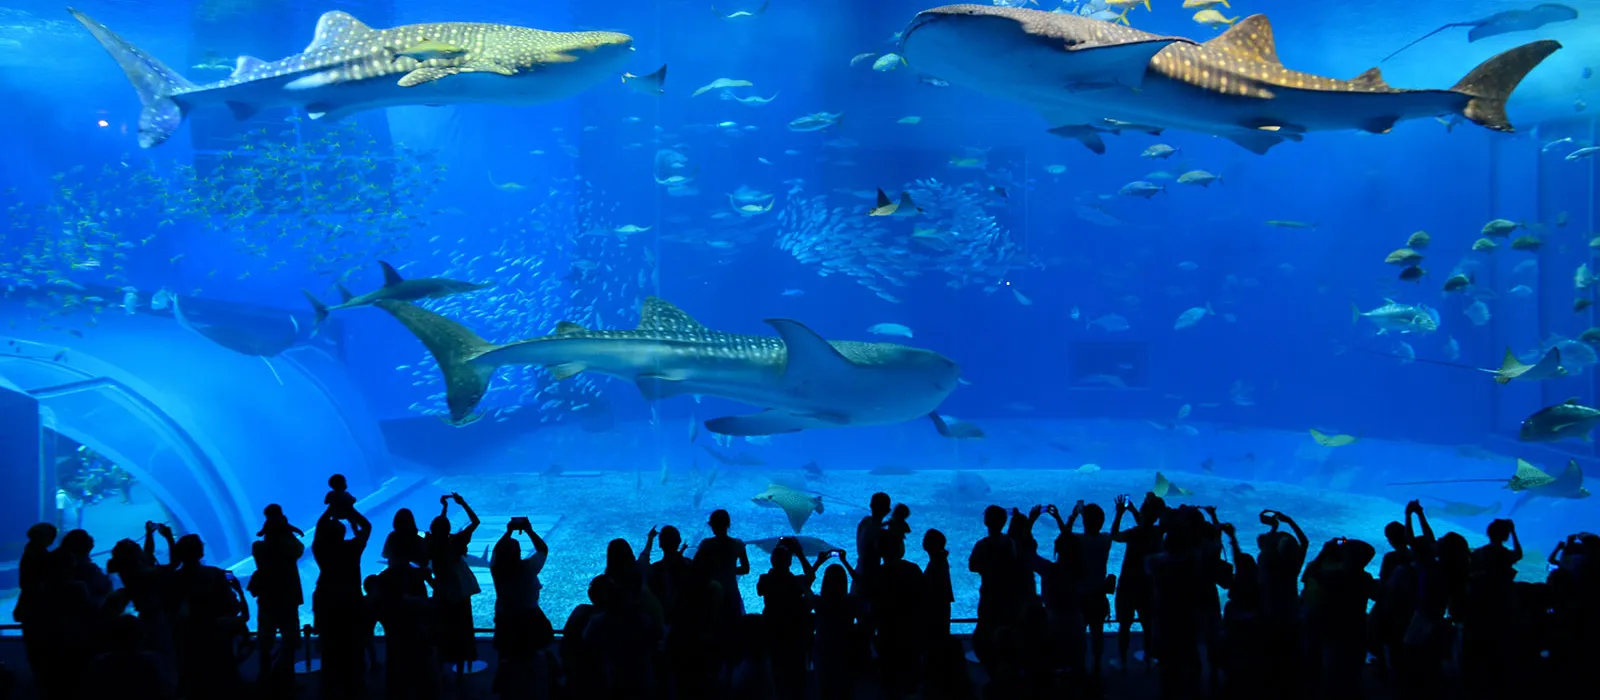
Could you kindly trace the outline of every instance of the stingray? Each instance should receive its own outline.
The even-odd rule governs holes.
[[[302,341],[299,323],[292,314],[287,316],[288,323],[271,328],[224,320],[212,321],[191,318],[182,310],[178,295],[172,295],[172,306],[174,315],[179,325],[227,349],[240,354],[261,358],[281,386],[283,381],[270,360]]]
[[[1468,34],[1468,43],[1490,37],[1509,33],[1534,30],[1551,23],[1575,20],[1579,12],[1574,8],[1559,4],[1545,3],[1523,10],[1506,10],[1478,20],[1445,24],[1402,47],[1379,62],[1385,62],[1414,45],[1446,29],[1458,27],[1470,27]]]
[[[1517,473],[1508,479],[1479,478],[1475,479],[1453,479],[1390,483],[1389,486],[1429,484],[1487,482],[1503,484],[1505,488],[1518,493],[1518,499],[1513,503],[1508,516],[1535,497],[1566,499],[1585,499],[1592,495],[1583,485],[1583,472],[1575,459],[1570,459],[1564,471],[1559,475],[1554,477],[1524,460],[1517,459]]]

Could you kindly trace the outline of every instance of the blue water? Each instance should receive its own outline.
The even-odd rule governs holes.
[[[555,597],[579,595],[606,538],[639,538],[656,518],[695,528],[709,508],[728,508],[760,538],[783,521],[747,501],[772,473],[815,461],[826,471],[858,472],[889,464],[936,472],[852,485],[916,493],[930,527],[976,515],[988,496],[957,503],[933,493],[957,469],[983,473],[1007,506],[1097,498],[1144,488],[1158,469],[1240,523],[1294,493],[1309,530],[1370,539],[1414,497],[1502,507],[1450,523],[1475,533],[1517,498],[1492,482],[1393,488],[1392,481],[1510,478],[1520,457],[1555,475],[1570,458],[1593,471],[1591,442],[1520,443],[1517,426],[1538,409],[1570,398],[1596,403],[1594,354],[1578,336],[1596,324],[1593,309],[1573,311],[1575,269],[1593,261],[1600,160],[1562,157],[1597,140],[1600,2],[1574,2],[1580,19],[1472,43],[1449,29],[1381,66],[1395,86],[1446,88],[1490,55],[1538,38],[1564,43],[1513,95],[1510,135],[1428,119],[1400,122],[1390,134],[1314,133],[1258,156],[1214,136],[1178,131],[1110,136],[1104,156],[1046,133],[1049,124],[1025,106],[959,86],[930,87],[912,65],[881,72],[853,55],[888,53],[920,3],[776,2],[751,18],[721,19],[705,2],[481,3],[464,10],[415,2],[172,3],[86,2],[78,8],[195,81],[220,79],[240,53],[273,59],[302,50],[322,12],[341,8],[374,27],[453,20],[628,32],[636,40],[631,73],[670,66],[664,96],[638,95],[610,77],[573,98],[537,107],[470,105],[369,110],[328,125],[276,108],[239,120],[220,107],[197,110],[166,144],[138,148],[138,101],[118,67],[61,7],[29,0],[0,8],[0,129],[10,136],[0,171],[7,226],[0,232],[0,413],[1,527],[16,534],[33,521],[85,522],[105,548],[154,519],[203,535],[213,564],[241,563],[264,505],[279,502],[298,524],[314,523],[326,474],[342,471],[380,525],[402,504],[424,511],[443,489],[492,500],[508,479],[528,485],[488,515],[540,514],[554,523],[587,508],[613,509],[639,532],[567,531],[571,559],[545,581]],[[494,289],[425,303],[495,343],[546,335],[563,319],[598,329],[632,329],[644,296],[661,296],[713,330],[771,336],[764,318],[796,318],[827,339],[893,341],[939,352],[960,364],[964,381],[938,410],[985,429],[983,440],[942,439],[927,420],[719,443],[691,423],[753,410],[725,399],[677,397],[648,404],[632,384],[588,374],[556,384],[542,368],[505,369],[491,384],[481,421],[457,429],[442,422],[444,384],[429,353],[389,315],[373,307],[338,311],[319,328],[301,290],[332,303],[340,282],[358,294],[381,285],[380,259],[409,276],[496,282]],[[1266,6],[1240,0],[1225,16],[1268,10],[1283,63],[1297,70],[1347,79],[1433,27],[1520,6],[1501,2]],[[1599,505],[1593,500],[1534,499],[1513,514],[1530,547],[1587,527]],[[1497,367],[1507,347],[1528,360],[1562,340],[1567,377],[1501,386],[1471,367]],[[58,499],[81,443],[133,475],[128,501],[105,484]],[[1437,331],[1385,336],[1350,315],[1391,299],[1438,310]],[[627,475],[585,503],[539,496],[549,467]],[[1129,13],[1136,29],[1206,39],[1215,35],[1172,0]],[[1538,252],[1469,250],[1487,220],[1517,221],[1545,243]],[[685,488],[716,461],[702,446],[759,458],[693,506]],[[1431,234],[1421,282],[1403,282],[1383,258],[1420,229]],[[932,213],[912,220],[867,218],[872,190],[911,191]],[[1116,486],[1025,476],[1097,464]],[[822,111],[844,116],[822,132],[793,132],[790,121]],[[754,83],[725,93],[765,104],[691,92],[721,77]],[[1159,178],[1199,168],[1223,178],[1204,188]],[[1114,194],[1135,179],[1166,188],[1148,200]],[[848,508],[819,515],[816,528],[849,532]],[[1475,276],[1468,295],[1440,290],[1457,269]],[[1318,446],[1310,429],[1359,439],[1346,447]],[[1175,330],[1180,313],[1209,304],[1215,313]],[[908,327],[913,338],[869,333],[883,322]],[[1156,143],[1180,149],[1166,161],[1139,155]],[[20,537],[2,537],[0,561],[15,560]],[[1260,497],[1230,496],[1233,482],[1253,483]],[[177,296],[189,326],[155,296]],[[1465,311],[1478,300],[1491,316],[1479,325]],[[1272,228],[1266,220],[1304,221],[1316,228]],[[193,328],[221,329],[233,349]],[[717,3],[722,15],[761,6]],[[1114,314],[1127,330],[1090,323]]]

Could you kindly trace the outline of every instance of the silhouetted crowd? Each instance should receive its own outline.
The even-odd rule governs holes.
[[[747,545],[733,536],[727,511],[710,514],[710,536],[691,549],[673,525],[650,531],[639,553],[623,538],[608,543],[605,571],[588,582],[588,602],[570,611],[559,633],[540,607],[540,574],[550,550],[525,517],[512,519],[487,562],[495,589],[492,690],[500,697],[635,700],[854,698],[1068,698],[1101,696],[1108,674],[1155,673],[1161,698],[1359,698],[1378,693],[1416,698],[1518,698],[1595,689],[1588,663],[1598,657],[1596,535],[1570,536],[1551,553],[1546,583],[1515,582],[1523,549],[1510,519],[1490,523],[1488,544],[1473,550],[1459,533],[1436,537],[1415,500],[1384,531],[1389,547],[1374,578],[1366,569],[1378,551],[1360,539],[1330,539],[1307,564],[1311,543],[1289,515],[1263,510],[1255,555],[1242,550],[1235,524],[1219,522],[1214,507],[1169,506],[1152,493],[1138,505],[1119,495],[1110,524],[1101,506],[1078,502],[1064,519],[1056,506],[983,510],[987,535],[973,545],[966,567],[980,578],[977,620],[969,647],[982,672],[969,667],[967,639],[951,634],[951,564],[944,533],[930,528],[921,536],[925,567],[906,560],[912,511],[879,492],[857,527],[854,558],[801,537],[780,539],[756,585],[763,612],[748,614],[737,581],[752,572]],[[252,548],[255,570],[245,587],[225,570],[207,565],[201,538],[147,522],[144,542],[118,541],[104,571],[92,559],[93,537],[42,523],[31,528],[20,565],[21,595],[16,612],[34,681],[44,699],[293,697],[306,632],[316,635],[319,698],[435,698],[451,694],[478,656],[471,601],[480,591],[467,548],[480,519],[460,495],[449,494],[423,533],[410,510],[400,509],[382,546],[385,569],[363,579],[360,560],[373,530],[336,474],[309,544],[320,573],[310,597],[314,625],[301,627],[303,533],[273,504]],[[1060,534],[1042,551],[1033,526],[1048,513]],[[1115,612],[1116,648],[1107,659],[1104,629]],[[1112,547],[1125,546],[1120,572],[1107,571]],[[156,537],[166,539],[169,561],[157,562]],[[252,596],[258,634],[248,633]],[[453,530],[452,504],[467,523]],[[1131,657],[1136,620],[1144,633]]]

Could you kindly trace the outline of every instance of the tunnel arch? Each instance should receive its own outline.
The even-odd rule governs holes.
[[[264,506],[279,502],[291,519],[310,527],[319,513],[323,482],[333,470],[345,474],[354,492],[371,492],[389,478],[392,467],[375,419],[340,362],[321,346],[297,346],[270,360],[270,371],[260,358],[231,352],[157,314],[110,314],[81,338],[50,329],[27,330],[22,322],[0,334],[0,390],[19,398],[2,404],[15,412],[35,405],[37,430],[51,430],[99,452],[125,468],[163,503],[185,531],[199,533],[207,543],[208,562],[227,565],[246,558]],[[0,464],[0,488],[39,491],[37,512],[2,518],[13,532],[54,514],[54,467],[53,456],[40,454],[35,471],[27,464]],[[136,533],[93,533],[106,543]],[[0,319],[19,310],[0,306]]]

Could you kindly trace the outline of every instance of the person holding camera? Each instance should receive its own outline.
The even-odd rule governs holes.
[[[542,675],[536,661],[537,655],[553,641],[553,626],[539,606],[541,584],[538,577],[548,558],[549,546],[533,529],[527,516],[511,518],[504,533],[494,546],[490,559],[490,569],[496,594],[493,642],[499,658],[493,684],[494,690],[503,697],[528,697],[533,693]],[[525,533],[534,549],[525,559],[516,533]]]
[[[440,497],[441,513],[432,520],[426,540],[428,553],[434,576],[434,599],[438,607],[437,641],[441,660],[447,664],[462,666],[477,659],[471,598],[482,591],[465,560],[473,534],[480,523],[478,516],[457,492]],[[448,509],[452,501],[461,507],[469,519],[468,525],[452,535]]]

